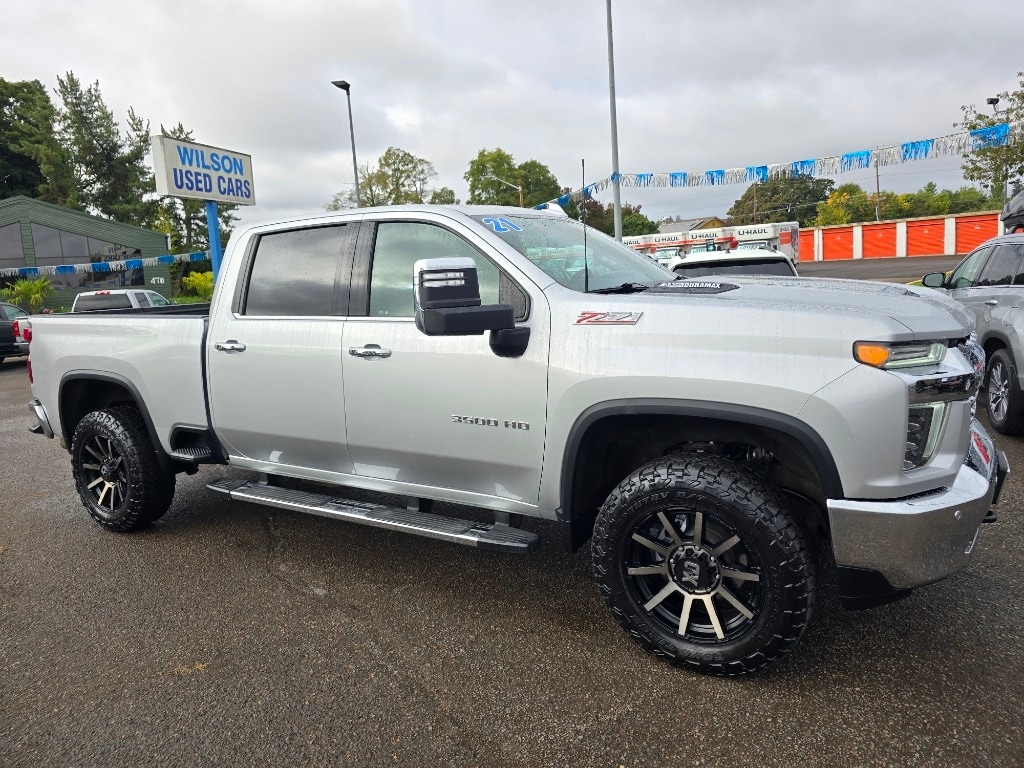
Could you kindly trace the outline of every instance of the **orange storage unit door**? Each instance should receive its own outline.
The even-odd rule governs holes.
[[[994,213],[982,214],[956,217],[956,254],[963,255],[969,253],[980,244],[1000,233],[998,214]]]
[[[926,219],[907,222],[907,256],[935,256],[944,254],[944,240],[945,228],[944,219]]]
[[[896,256],[896,223],[882,223],[880,224],[866,224],[862,226],[863,258],[884,258]]]
[[[853,259],[853,227],[837,227],[828,229],[822,230],[823,260],[830,260]]]
[[[799,236],[799,259],[801,262],[806,261],[814,261],[815,257],[814,246],[814,230],[802,230]]]

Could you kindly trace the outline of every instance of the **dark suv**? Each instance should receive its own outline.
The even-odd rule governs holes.
[[[1011,234],[997,237],[984,243],[972,252],[947,276],[942,273],[932,273],[924,276],[922,283],[929,287],[942,289],[973,311],[976,318],[978,339],[987,352],[986,394],[984,399],[993,429],[1006,434],[1024,434],[1024,380],[1020,366],[1024,359],[1024,234]]]
[[[7,357],[24,356],[28,354],[28,344],[14,334],[13,321],[30,316],[25,311],[14,305],[6,303],[0,303],[0,362]]]

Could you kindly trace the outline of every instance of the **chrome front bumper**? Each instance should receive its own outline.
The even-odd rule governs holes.
[[[901,590],[924,585],[952,575],[965,567],[973,550],[980,526],[996,499],[1009,468],[1004,454],[996,450],[991,439],[979,423],[972,420],[970,450],[951,487],[944,487],[935,492],[896,500],[878,501],[827,500],[834,554],[838,566],[874,571],[882,575],[894,589]]]

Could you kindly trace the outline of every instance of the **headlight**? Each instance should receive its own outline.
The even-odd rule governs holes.
[[[858,362],[882,369],[897,369],[936,364],[944,359],[947,347],[946,343],[938,341],[899,343],[873,342],[859,341],[854,343],[853,356]]]
[[[947,406],[945,402],[911,406],[908,411],[907,433],[903,469],[907,471],[923,466],[932,457],[942,430],[942,426]]]

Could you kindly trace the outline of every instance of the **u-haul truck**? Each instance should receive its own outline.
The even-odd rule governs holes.
[[[761,248],[785,253],[796,264],[799,260],[799,222],[782,222],[692,230],[681,232],[666,232],[640,236],[623,237],[623,244],[649,255],[664,266],[675,256],[687,254],[694,251],[719,250],[723,251],[740,249]]]

